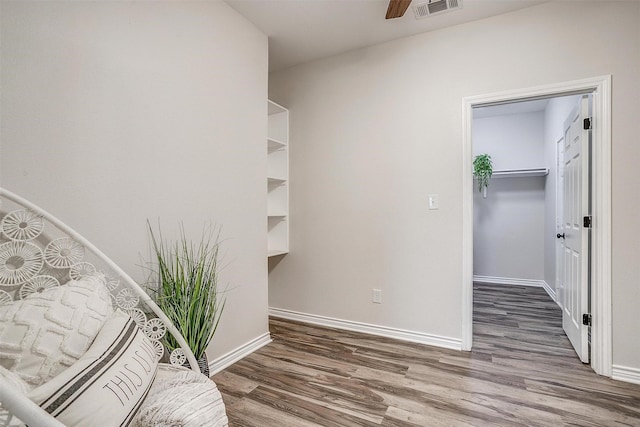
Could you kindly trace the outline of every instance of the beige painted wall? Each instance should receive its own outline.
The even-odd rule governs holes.
[[[510,178],[493,176],[487,191],[486,199],[476,188],[473,193],[474,216],[473,233],[474,254],[473,275],[512,279],[539,280],[544,279],[544,215],[546,187],[544,177]],[[544,113],[540,111],[518,114],[508,114],[472,119],[473,156],[486,153],[491,156],[494,170],[525,168],[538,168],[547,166],[544,159]]]
[[[424,332],[459,339],[461,335],[462,103],[463,97],[611,74],[613,78],[613,324],[613,363],[640,369],[640,344],[635,313],[640,302],[640,223],[635,219],[640,203],[640,167],[640,148],[636,135],[640,86],[640,2],[577,2],[551,2],[533,8],[399,40],[298,66],[270,76],[270,97],[291,109],[291,252],[270,272],[269,306],[291,310]],[[427,194],[440,194],[440,210],[427,211]],[[371,291],[374,287],[383,289],[383,305],[371,304]]]
[[[166,234],[174,237],[182,220],[188,233],[197,238],[205,222],[212,221],[222,226],[224,265],[222,280],[233,288],[228,294],[228,303],[208,357],[215,358],[267,332],[266,194],[265,190],[266,158],[267,38],[223,2],[2,2],[2,138],[0,155],[3,185],[49,210],[89,239],[139,281],[145,278],[140,259],[149,255],[145,219],[161,220]]]

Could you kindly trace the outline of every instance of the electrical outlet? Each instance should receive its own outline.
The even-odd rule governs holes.
[[[382,300],[381,293],[382,291],[379,289],[372,289],[372,302],[374,303],[381,304]]]

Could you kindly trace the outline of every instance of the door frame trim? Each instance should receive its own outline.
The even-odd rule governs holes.
[[[593,93],[593,105],[592,136],[593,140],[592,159],[592,213],[593,217],[591,263],[592,293],[591,365],[596,373],[610,377],[612,373],[612,321],[611,298],[611,74],[598,77],[467,97],[462,100],[463,135],[462,160],[462,208],[462,331],[461,338],[463,350],[470,351],[472,347],[473,326],[473,192],[472,111],[473,107],[566,95],[589,93]]]

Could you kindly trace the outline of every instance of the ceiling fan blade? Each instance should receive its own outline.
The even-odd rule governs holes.
[[[410,5],[412,0],[390,0],[389,3],[386,15],[386,19],[391,19],[395,18],[402,17]]]

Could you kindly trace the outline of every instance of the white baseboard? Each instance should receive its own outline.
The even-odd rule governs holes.
[[[545,281],[543,280],[531,279],[511,278],[501,277],[487,276],[473,275],[473,281],[476,282],[496,284],[515,285],[521,286],[525,286],[544,287]]]
[[[543,281],[543,287],[547,293],[558,306],[560,306],[559,299],[558,301],[557,295],[554,289],[552,289],[546,281]]]
[[[628,367],[617,365],[612,365],[612,379],[636,384],[640,384],[640,369]]]
[[[269,308],[269,315],[274,317],[314,324],[320,326],[357,332],[423,344],[457,350],[461,350],[461,340],[455,338],[445,337],[401,329],[352,321],[299,312],[276,308]]]
[[[542,287],[548,294],[554,302],[558,303],[556,292],[551,288],[545,280],[530,279],[512,278],[485,276],[473,275],[473,281],[475,282],[497,284],[523,286]]]
[[[238,361],[254,352],[260,348],[272,342],[269,331],[257,337],[226,354],[209,362],[210,375],[212,376]]]

